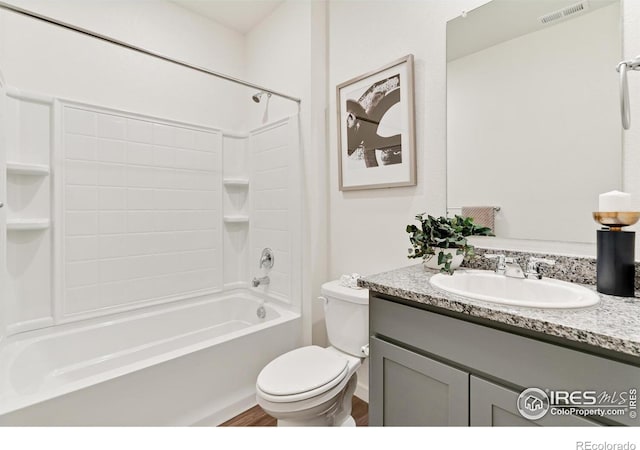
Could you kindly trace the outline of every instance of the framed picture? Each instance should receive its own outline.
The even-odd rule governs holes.
[[[416,185],[413,55],[408,55],[379,69],[337,85],[338,144],[339,158],[339,186],[342,191],[351,190],[411,186]]]

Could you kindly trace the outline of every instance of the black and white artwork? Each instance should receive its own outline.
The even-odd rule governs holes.
[[[350,190],[415,185],[415,168],[413,80],[413,56],[409,55],[376,71],[348,81],[337,86],[340,181],[340,190]]]

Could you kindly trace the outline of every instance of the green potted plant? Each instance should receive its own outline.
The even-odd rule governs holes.
[[[425,267],[434,269],[438,269],[442,272],[452,274],[455,269],[459,267],[466,255],[473,256],[475,247],[467,242],[467,236],[477,235],[484,236],[493,236],[491,228],[480,226],[474,223],[472,218],[456,215],[450,218],[441,216],[437,218],[423,213],[417,215],[416,220],[420,221],[420,226],[412,225],[407,225],[406,232],[410,234],[409,239],[412,245],[409,251],[408,258],[423,258]]]

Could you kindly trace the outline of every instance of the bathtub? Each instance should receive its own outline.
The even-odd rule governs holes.
[[[265,303],[266,317],[258,317],[257,310],[264,301],[248,292],[240,291],[232,294],[195,300],[87,321],[79,322],[12,336],[0,348],[0,425],[81,425],[104,426],[216,425],[255,404],[255,380],[260,370],[273,358],[300,345],[300,315],[270,302]]]

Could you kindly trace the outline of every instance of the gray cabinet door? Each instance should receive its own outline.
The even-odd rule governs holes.
[[[596,422],[579,416],[553,416],[549,414],[535,421],[524,418],[517,409],[517,400],[520,393],[506,388],[477,377],[471,375],[470,380],[470,426],[601,426]]]
[[[465,372],[408,350],[372,337],[370,341],[370,361],[371,367],[369,420],[371,426],[468,426],[469,374]]]

